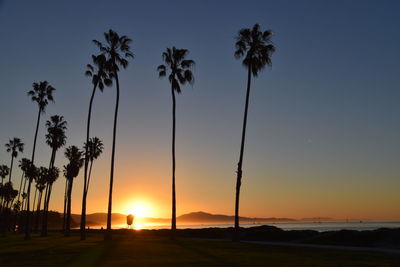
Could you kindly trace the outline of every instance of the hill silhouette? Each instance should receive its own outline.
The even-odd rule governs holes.
[[[234,216],[219,214],[213,214],[201,211],[193,212],[181,215],[177,217],[177,222],[181,224],[186,224],[190,223],[195,224],[218,223],[234,223]],[[295,222],[299,220],[288,218],[280,218],[272,217],[268,218],[248,217],[240,217],[240,221],[243,223],[253,223],[276,222]],[[92,227],[101,226],[105,226],[107,219],[107,213],[95,213],[91,214],[87,214],[87,225]],[[126,224],[126,214],[116,213],[112,213],[112,220],[114,225],[122,224]],[[147,217],[145,218],[141,218],[141,222],[154,223],[158,223],[162,224],[166,223],[170,223],[170,218],[155,218]],[[71,214],[73,220],[78,221],[80,220],[80,215],[76,214]]]

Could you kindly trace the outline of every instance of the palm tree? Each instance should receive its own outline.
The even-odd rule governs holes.
[[[192,72],[190,69],[194,66],[195,62],[186,58],[189,52],[187,49],[177,49],[175,47],[167,48],[165,52],[163,52],[162,57],[165,65],[160,65],[156,68],[159,73],[159,77],[163,77],[167,75],[168,70],[168,78],[171,85],[172,103],[172,216],[171,225],[172,235],[173,237],[176,229],[176,207],[175,184],[175,170],[176,166],[175,161],[175,125],[176,117],[175,113],[176,107],[175,92],[179,94],[181,90],[180,86],[187,83],[192,84],[194,83],[194,77]]]
[[[19,162],[19,167],[21,168],[22,172],[21,180],[20,184],[18,198],[18,202],[20,199],[21,194],[22,192],[22,184],[24,181],[25,180],[26,182],[25,175],[31,163],[31,161],[30,160],[26,158],[22,158]]]
[[[45,81],[38,83],[33,83],[33,89],[28,92],[28,96],[30,97],[32,101],[38,103],[38,112],[36,128],[34,138],[32,154],[31,160],[32,164],[34,164],[36,144],[39,126],[41,114],[45,112],[46,107],[50,101],[54,101],[53,92],[56,89],[50,85],[49,85],[47,81]],[[27,214],[26,219],[25,236],[25,240],[30,239],[30,215],[29,217],[30,211],[30,194],[31,184],[34,178],[28,176],[29,182],[28,181],[27,198]]]
[[[234,54],[237,59],[244,57],[242,62],[243,66],[247,68],[248,72],[247,87],[242,134],[240,152],[239,161],[237,167],[236,195],[235,204],[235,240],[239,240],[239,199],[242,175],[242,168],[244,147],[246,130],[248,108],[251,82],[251,77],[257,77],[259,72],[267,66],[271,66],[271,54],[275,51],[275,47],[271,42],[272,32],[269,30],[262,32],[259,24],[255,24],[252,29],[245,28],[240,30],[236,39],[236,50]]]
[[[67,197],[68,201],[67,208],[67,215],[65,229],[65,236],[69,236],[70,232],[71,212],[71,198],[73,183],[74,178],[78,176],[80,168],[82,167],[84,160],[82,157],[83,152],[79,150],[76,146],[71,146],[67,148],[65,152],[65,156],[69,161],[68,165],[64,166],[64,175],[68,181],[68,190]]]
[[[44,212],[43,216],[42,227],[41,236],[47,236],[47,228],[49,205],[52,186],[59,176],[59,170],[57,167],[53,166],[48,169],[48,173],[46,181],[46,189],[44,207]]]
[[[0,203],[0,213],[1,215],[1,210],[3,206],[4,194],[3,195],[4,189],[4,180],[9,174],[9,167],[6,165],[0,165],[0,169],[1,185]]]
[[[3,184],[4,178],[9,175],[9,167],[6,165],[0,165],[0,176],[2,180],[1,179],[1,184]]]
[[[55,161],[56,153],[58,149],[65,145],[66,141],[66,137],[65,132],[67,128],[67,123],[62,116],[56,115],[51,116],[50,120],[46,121],[46,125],[48,133],[46,135],[46,142],[52,149],[51,157],[49,167],[49,174],[47,183],[46,187],[44,203],[44,211],[42,231],[42,236],[47,236],[47,220],[48,210],[52,188],[53,183],[58,177],[58,169],[57,171],[57,175],[54,174],[56,168],[54,166]]]
[[[19,162],[18,168],[19,167],[20,167],[22,171],[21,179],[19,188],[18,192],[18,196],[16,201],[14,204],[14,209],[16,218],[16,222],[18,222],[20,220],[19,211],[22,210],[23,210],[23,206],[24,198],[21,203],[20,199],[21,195],[25,189],[25,184],[26,182],[25,175],[31,163],[31,161],[30,160],[26,158],[22,158]],[[24,188],[22,191],[22,185],[24,182]]]
[[[7,152],[10,152],[11,154],[11,161],[9,175],[9,182],[11,182],[11,178],[13,165],[13,160],[18,156],[18,152],[20,152],[22,153],[24,149],[24,143],[22,143],[20,138],[13,137],[15,138],[11,139],[10,139],[8,143],[6,144],[5,145]]]
[[[99,88],[102,93],[105,84],[107,86],[112,86],[112,79],[109,77],[107,67],[107,61],[105,55],[101,55],[96,56],[92,54],[92,59],[93,65],[89,64],[87,66],[87,70],[85,73],[85,75],[92,78],[92,82],[93,88],[92,93],[89,104],[89,108],[87,121],[86,138],[86,143],[89,143],[90,129],[91,114],[93,101],[97,87]],[[81,223],[80,227],[81,235],[81,240],[86,240],[86,230],[85,232],[86,224],[86,206],[87,192],[86,188],[88,187],[88,163],[89,161],[88,150],[85,150],[84,182],[82,204]]]
[[[40,214],[40,210],[43,193],[43,191],[46,187],[47,180],[49,169],[48,169],[44,167],[39,167],[41,168],[36,168],[36,188],[38,193],[37,202],[37,206],[36,211],[34,228],[34,232],[38,232]]]
[[[92,137],[94,138],[90,138],[88,143],[85,143],[85,150],[88,151],[88,158],[90,162],[87,185],[86,190],[86,194],[87,194],[90,182],[92,169],[93,163],[102,153],[104,148],[103,142],[97,137]]]
[[[115,79],[116,85],[116,102],[114,115],[113,136],[112,150],[111,161],[110,180],[109,195],[108,207],[107,222],[107,230],[105,236],[105,240],[109,240],[112,238],[111,233],[111,224],[112,202],[112,195],[114,175],[115,144],[116,142],[116,133],[118,113],[119,101],[119,91],[120,93],[118,74],[119,70],[119,66],[125,69],[128,65],[128,58],[133,58],[133,54],[130,50],[130,44],[132,40],[125,36],[120,36],[114,31],[110,29],[109,31],[104,33],[106,44],[104,44],[96,40],[92,40],[99,48],[101,53],[106,56],[108,64],[108,73],[110,78]]]
[[[2,216],[0,223],[3,236],[5,236],[6,230],[11,228],[10,227],[10,223],[11,207],[13,205],[10,205],[18,194],[18,191],[13,189],[12,181],[11,183],[10,181],[2,185],[2,189],[3,205]]]

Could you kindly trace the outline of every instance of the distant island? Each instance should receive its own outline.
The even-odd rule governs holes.
[[[213,214],[201,211],[184,214],[177,217],[178,224],[219,224],[217,223],[225,224],[234,223],[234,216],[228,215],[217,214]],[[284,218],[268,217],[270,218],[247,217],[240,217],[240,223],[252,223],[256,224],[263,223],[295,222],[311,222],[330,221],[334,221],[335,219],[327,217],[317,217],[300,219]],[[87,215],[87,225],[92,227],[101,226],[105,225],[107,220],[107,213],[94,213]],[[163,224],[170,223],[170,218],[154,218],[148,217],[146,218],[141,218],[140,221],[146,223],[158,224]],[[112,221],[114,225],[126,224],[126,218],[127,214],[113,213],[112,216]],[[72,219],[77,222],[81,221],[80,220],[80,215],[76,214],[72,214]]]

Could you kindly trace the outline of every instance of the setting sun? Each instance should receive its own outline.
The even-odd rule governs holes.
[[[135,216],[135,218],[140,218],[149,217],[151,213],[152,212],[151,207],[148,203],[142,202],[135,202],[129,206],[129,212]]]

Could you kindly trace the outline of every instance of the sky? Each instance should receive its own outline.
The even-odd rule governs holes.
[[[236,168],[238,162],[247,73],[240,61],[233,57],[235,37],[239,29],[252,27],[256,23],[274,32],[273,41],[277,49],[272,58],[272,67],[264,70],[252,83],[244,160],[240,210],[242,216],[301,218],[306,217],[326,217],[371,220],[400,220],[400,164],[400,104],[399,76],[400,70],[399,1],[143,1],[76,1],[0,1],[0,93],[0,143],[5,144],[11,137],[20,137],[25,144],[24,156],[30,158],[36,122],[37,107],[26,95],[33,82],[48,81],[55,89],[55,102],[49,105],[40,125],[35,164],[47,166],[50,159],[50,149],[45,143],[45,120],[55,113],[64,116],[68,123],[67,144],[81,146],[85,139],[87,110],[92,87],[90,79],[84,76],[85,66],[98,51],[91,41],[95,39],[103,41],[103,33],[111,28],[133,40],[131,48],[135,56],[126,70],[120,72],[121,97],[118,123],[113,208],[113,212],[131,213],[137,205],[146,206],[146,216],[169,217],[171,212],[171,99],[169,81],[158,78],[156,67],[162,63],[161,53],[169,46],[191,50],[188,57],[196,61],[194,86],[185,86],[177,99],[176,159],[177,215],[198,210],[232,215],[234,211]],[[115,88],[106,88],[103,93],[95,94],[91,133],[104,141],[105,151],[95,163],[88,198],[87,213],[107,211]],[[61,175],[54,186],[49,209],[62,211],[65,179]],[[73,184],[72,213],[81,213],[83,175],[83,170]],[[0,146],[0,164],[10,164],[10,155]],[[61,167],[66,164],[62,148],[57,154],[56,166]],[[12,182],[19,186],[21,172],[15,168]]]

